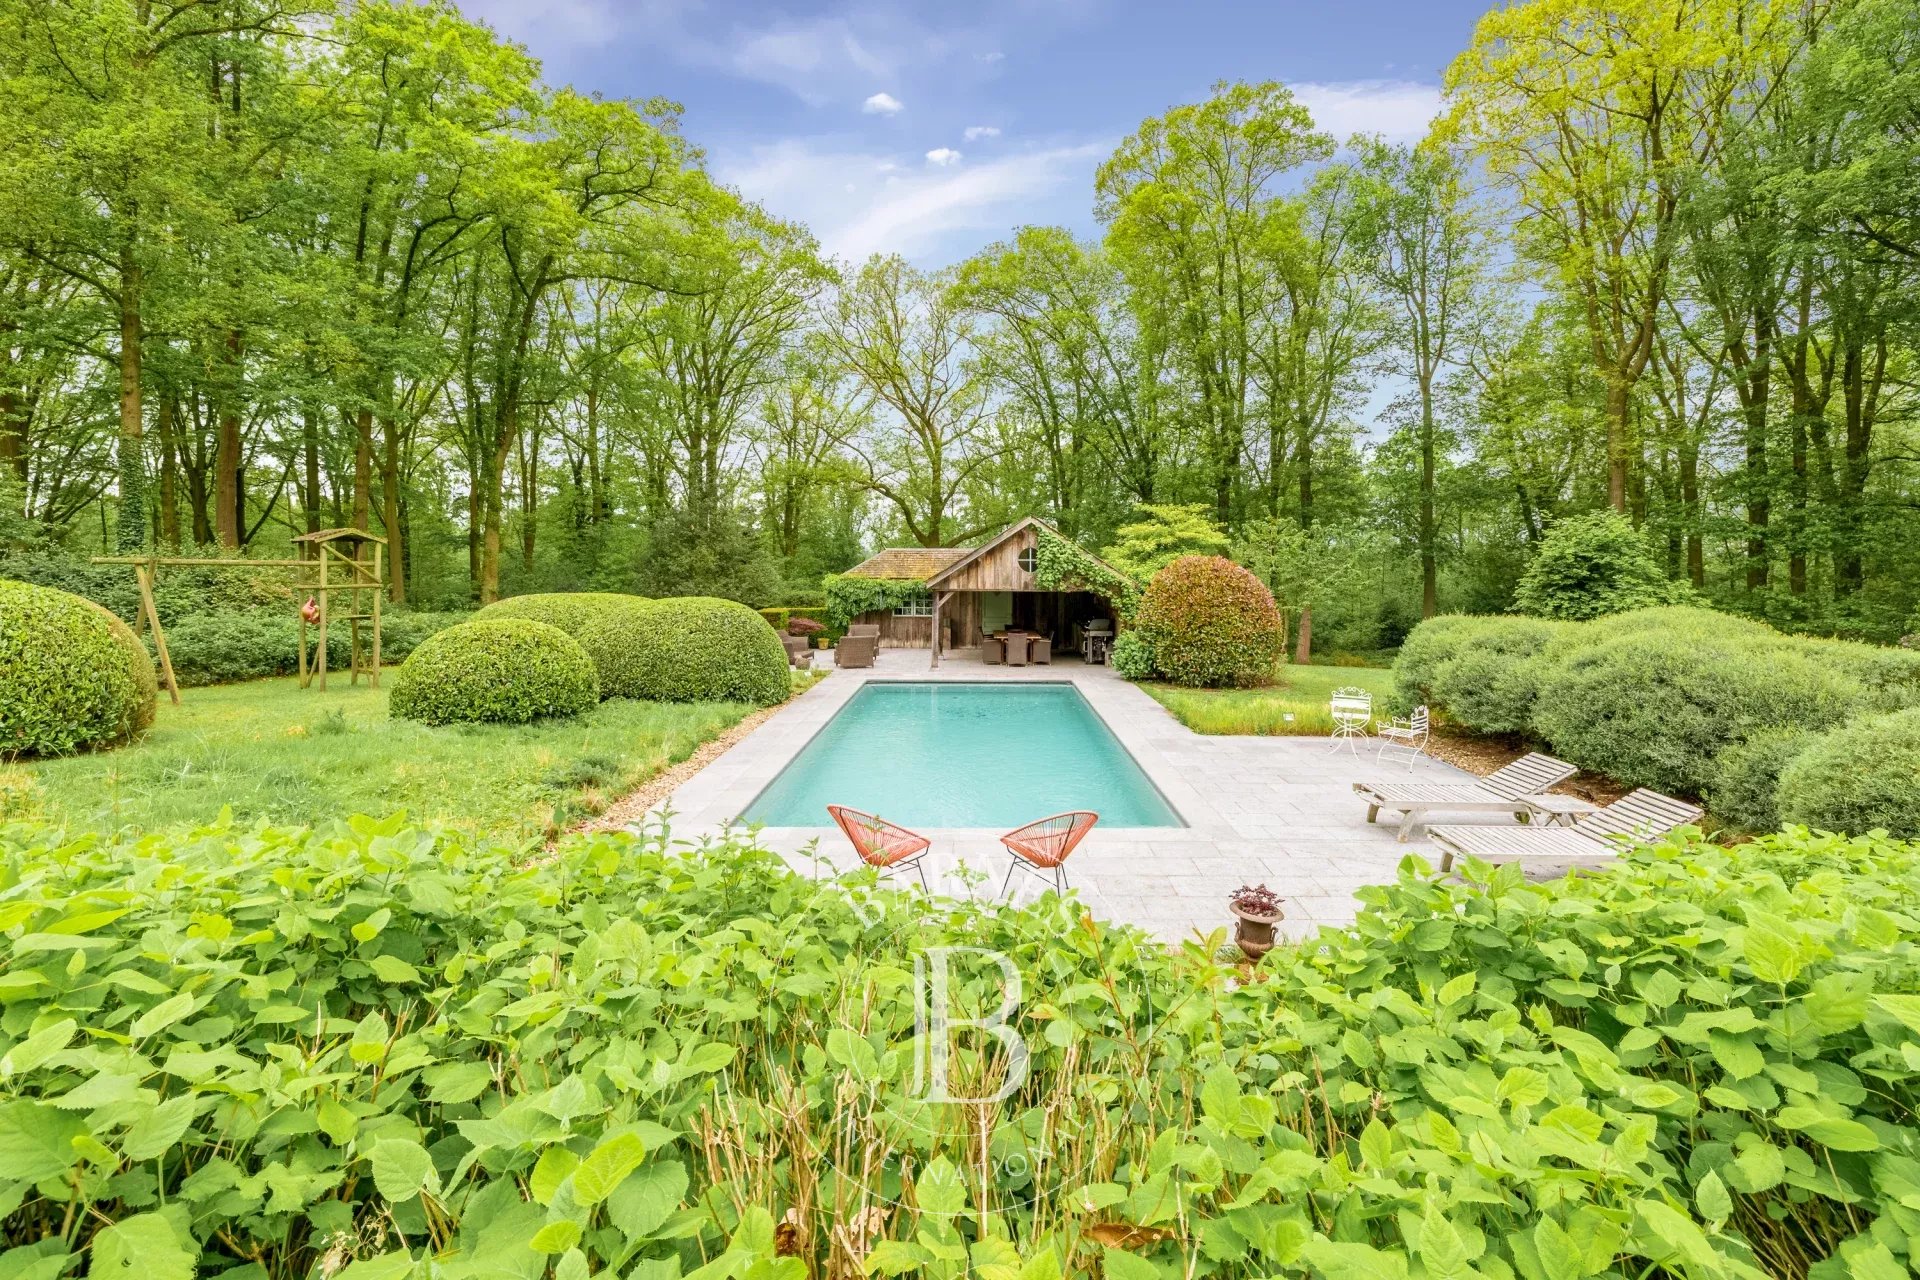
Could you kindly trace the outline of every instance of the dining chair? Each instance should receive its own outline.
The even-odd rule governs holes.
[[[1343,741],[1352,753],[1357,754],[1357,742],[1367,736],[1367,731],[1372,719],[1372,695],[1364,689],[1352,685],[1334,689],[1330,697],[1330,712],[1334,726],[1332,734],[1333,750],[1337,750]]]

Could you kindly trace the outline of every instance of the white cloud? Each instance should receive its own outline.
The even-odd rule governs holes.
[[[1295,96],[1312,115],[1318,126],[1343,141],[1355,133],[1379,134],[1391,142],[1414,142],[1424,137],[1433,119],[1442,111],[1442,96],[1439,86],[1399,80],[1364,80],[1332,83],[1303,83],[1292,86]]]
[[[1111,150],[1111,141],[1040,148],[975,164],[903,169],[891,157],[817,139],[795,139],[756,147],[746,154],[716,154],[714,162],[718,177],[782,216],[806,221],[833,257],[858,262],[875,253],[898,253],[930,265],[944,265],[1023,224],[1084,222],[1095,165]]]
[[[1006,55],[1001,51],[997,50],[993,50],[978,55],[979,61],[990,64],[998,62],[1004,59]]]
[[[1001,130],[998,126],[982,125],[966,127],[962,136],[968,141],[977,141],[984,138],[992,138],[1000,136]]]
[[[893,115],[903,110],[904,104],[886,92],[878,92],[867,98],[862,105],[862,112],[869,114]]]
[[[939,166],[951,166],[962,159],[962,153],[946,146],[927,151],[925,158],[929,163]]]

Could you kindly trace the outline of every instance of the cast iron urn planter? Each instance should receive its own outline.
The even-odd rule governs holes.
[[[1282,900],[1264,885],[1248,887],[1244,885],[1229,896],[1229,905],[1237,919],[1235,941],[1249,961],[1257,962],[1276,944],[1275,925],[1284,918]]]

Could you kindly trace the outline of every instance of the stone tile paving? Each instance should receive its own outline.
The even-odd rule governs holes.
[[[1286,930],[1297,936],[1353,919],[1357,889],[1391,879],[1406,852],[1433,853],[1420,837],[1400,844],[1392,824],[1370,824],[1350,785],[1357,780],[1387,777],[1433,782],[1467,781],[1471,775],[1433,759],[1378,763],[1370,746],[1357,754],[1321,738],[1209,737],[1191,732],[1149,696],[1108,669],[1066,660],[1047,667],[987,667],[970,654],[949,655],[940,671],[930,671],[926,650],[885,650],[874,669],[836,671],[680,786],[666,802],[676,839],[695,840],[722,832],[866,681],[890,679],[1071,680],[1188,823],[1186,828],[1096,828],[1068,862],[1069,879],[1097,915],[1138,925],[1171,942],[1227,925],[1226,894],[1243,883],[1265,883],[1287,900]],[[997,893],[1010,862],[992,830],[923,831],[935,842],[926,863],[936,893]],[[802,870],[848,870],[858,862],[837,829],[764,828],[760,839]],[[962,865],[991,876],[988,884],[973,889],[956,873]],[[1041,881],[1018,874],[1014,892],[1039,892]]]

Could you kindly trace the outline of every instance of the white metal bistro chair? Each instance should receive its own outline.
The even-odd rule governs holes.
[[[1430,714],[1428,706],[1422,705],[1416,708],[1410,718],[1404,721],[1394,719],[1375,730],[1381,742],[1376,763],[1385,761],[1391,752],[1406,752],[1409,772],[1420,757],[1424,755],[1430,731]]]
[[[1334,724],[1332,750],[1338,750],[1343,740],[1354,755],[1358,753],[1357,741],[1366,737],[1372,718],[1372,697],[1365,689],[1348,686],[1335,689],[1330,696],[1330,713]]]

